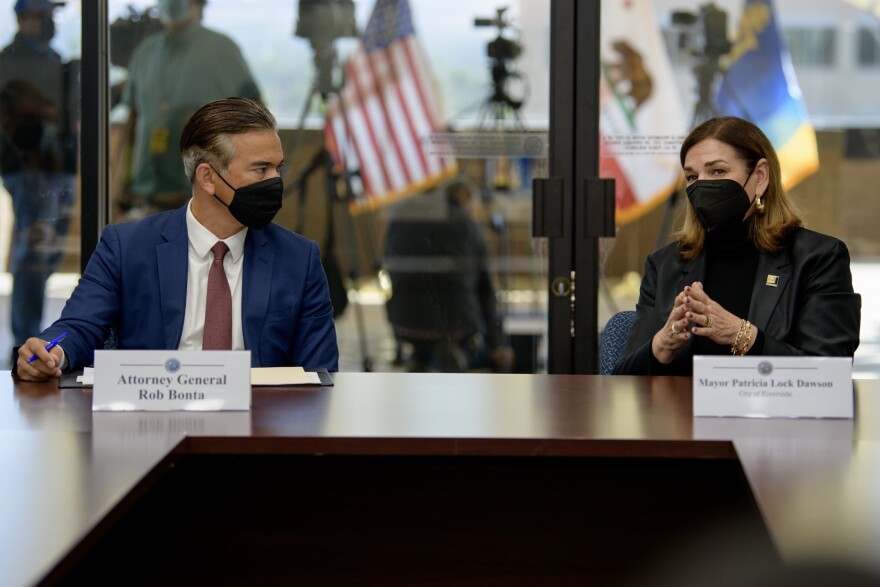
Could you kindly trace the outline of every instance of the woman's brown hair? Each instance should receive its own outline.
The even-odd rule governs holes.
[[[767,160],[769,176],[767,189],[762,196],[765,206],[764,211],[754,214],[747,220],[749,236],[757,249],[762,252],[777,252],[782,248],[785,237],[802,223],[799,212],[782,187],[780,162],[774,148],[764,133],[754,123],[735,117],[717,117],[708,120],[693,129],[683,142],[680,151],[680,161],[683,168],[686,156],[690,149],[704,140],[712,138],[731,146],[745,163],[750,174],[762,157]],[[679,254],[685,259],[693,259],[701,254],[705,240],[705,231],[688,201],[683,228],[676,235],[679,245]]]

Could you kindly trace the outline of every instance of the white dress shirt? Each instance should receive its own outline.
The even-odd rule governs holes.
[[[232,236],[220,239],[198,222],[191,212],[192,199],[187,208],[186,218],[188,239],[188,266],[186,300],[183,328],[178,350],[202,350],[208,274],[214,259],[211,249],[221,239],[229,247],[223,263],[232,296],[232,350],[244,350],[241,309],[242,305],[242,286],[244,245],[247,232],[247,227]]]

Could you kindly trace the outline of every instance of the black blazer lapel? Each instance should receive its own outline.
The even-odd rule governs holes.
[[[766,330],[771,316],[786,289],[792,287],[791,280],[791,261],[788,249],[775,254],[760,254],[753,287],[748,319],[760,330]]]
[[[686,285],[689,285],[696,281],[702,282],[705,278],[706,264],[706,260],[705,255],[701,255],[694,259],[682,262],[682,266],[680,274],[675,286],[675,290],[673,297],[678,295]]]

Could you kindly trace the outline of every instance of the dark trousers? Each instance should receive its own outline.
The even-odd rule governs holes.
[[[11,260],[11,271],[13,278],[11,302],[11,323],[14,342],[20,344],[30,337],[41,333],[45,287],[48,278],[57,268],[63,256],[65,239],[73,206],[73,178],[67,174],[53,174],[30,170],[4,174],[2,182],[12,197],[15,218]]]

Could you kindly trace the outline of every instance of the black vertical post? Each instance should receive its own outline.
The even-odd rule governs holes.
[[[572,123],[576,119],[575,104],[575,62],[573,52],[577,40],[576,17],[579,3],[575,0],[553,0],[551,4],[550,29],[551,36],[549,138],[549,175],[562,189],[546,195],[557,199],[556,206],[561,206],[563,222],[562,235],[548,237],[549,261],[548,346],[548,373],[573,373],[574,328],[573,313],[575,299],[572,290],[572,271],[574,267],[573,226],[571,220],[574,214],[573,197],[575,154],[575,129]]]
[[[549,135],[550,145],[549,178],[535,180],[533,218],[534,235],[548,238],[549,257],[548,352],[548,373],[598,373],[599,237],[614,235],[614,181],[599,179],[599,130],[600,28],[601,0],[553,0],[551,5],[550,122]]]
[[[574,234],[576,286],[575,317],[575,339],[573,349],[573,373],[586,374],[598,374],[598,320],[599,270],[598,236],[587,233],[587,226],[605,224],[606,211],[602,206],[603,194],[588,193],[587,185],[597,185],[593,179],[599,176],[599,91],[601,38],[600,34],[601,12],[601,0],[592,0],[587,2],[577,2],[576,27],[578,34],[575,48],[575,113],[574,122],[576,141],[574,168]],[[590,216],[603,216],[600,222]],[[613,235],[613,215],[611,225]]]
[[[82,58],[80,86],[81,95],[80,154],[81,246],[81,266],[83,270],[96,247],[102,230],[108,219],[109,184],[108,151],[109,92],[108,71],[109,30],[108,25],[107,0],[82,1]]]

